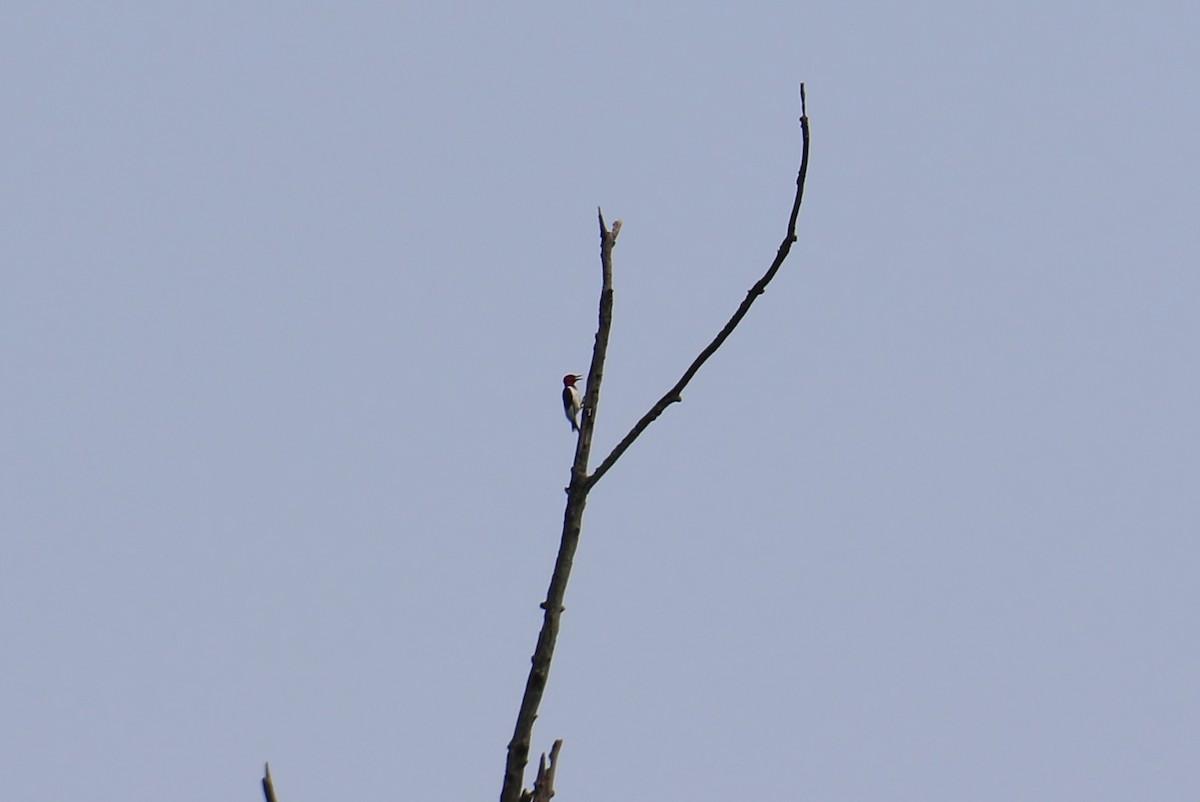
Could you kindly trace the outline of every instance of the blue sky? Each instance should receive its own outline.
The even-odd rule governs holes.
[[[563,737],[560,800],[757,797],[822,800],[1191,799],[1200,781],[1200,626],[1197,226],[1200,10],[1193,4],[1052,3],[445,4],[13,3],[0,34],[2,185],[0,580],[0,797],[7,799],[255,799],[265,759],[285,802],[350,798],[494,799],[556,549],[573,440],[558,404],[561,375],[588,367],[599,277],[595,207],[624,223],[616,253],[615,322],[593,455],[603,456],[708,341],[770,261],[784,231],[799,155],[797,84],[807,83],[814,144],[807,193],[793,256],[727,346],[592,493],[535,750]]]

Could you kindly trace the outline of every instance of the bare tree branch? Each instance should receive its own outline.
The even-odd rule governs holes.
[[[643,432],[656,419],[673,403],[681,401],[681,393],[701,367],[721,346],[745,316],[756,299],[764,293],[766,288],[790,253],[791,246],[797,239],[795,231],[803,195],[808,164],[810,139],[804,85],[800,86],[802,110],[800,121],[802,137],[802,156],[796,183],[797,187],[786,235],[778,249],[776,257],[764,275],[755,283],[730,319],[714,339],[700,354],[687,369],[679,380],[634,426],[586,480],[585,489],[589,491]]]
[[[512,739],[508,746],[505,774],[500,802],[519,802],[522,795],[523,776],[529,753],[534,722],[548,679],[551,661],[556,643],[565,592],[580,534],[587,492],[586,483],[587,462],[590,451],[612,319],[612,252],[620,227],[620,220],[615,221],[610,231],[606,226],[602,212],[598,212],[601,246],[602,287],[599,306],[599,319],[582,411],[580,428],[567,496],[562,535],[557,559],[545,600],[542,604],[544,616]]]
[[[563,743],[562,739],[557,739],[553,745],[549,757],[549,763],[547,767],[547,755],[543,753],[540,760],[538,772],[531,795],[531,802],[549,802],[555,793],[554,782],[559,752]]]
[[[261,781],[262,787],[266,802],[277,802],[269,767],[269,762],[264,767],[264,775]]]
[[[618,219],[608,229],[601,211],[599,215],[602,279],[598,325],[582,408],[580,426],[567,494],[561,542],[546,598],[542,605],[544,616],[512,738],[508,745],[505,774],[499,802],[547,802],[553,794],[553,781],[561,740],[556,741],[550,755],[549,768],[543,755],[533,790],[522,790],[523,778],[531,746],[532,730],[547,682],[559,628],[566,588],[580,536],[583,515],[589,491],[651,423],[671,404],[680,400],[680,394],[703,364],[722,345],[775,275],[787,257],[796,238],[795,230],[806,178],[809,149],[809,132],[803,83],[800,88],[801,104],[802,155],[795,198],[786,235],[770,268],[752,288],[726,325],[690,366],[679,381],[634,427],[590,477],[587,470],[612,320],[613,291],[612,278],[612,253],[621,224]]]

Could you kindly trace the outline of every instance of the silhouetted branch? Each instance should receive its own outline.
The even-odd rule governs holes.
[[[634,426],[586,480],[585,489],[589,491],[654,420],[658,418],[672,403],[681,401],[681,393],[701,367],[721,346],[745,316],[756,299],[765,292],[766,288],[786,259],[797,237],[795,231],[804,191],[809,153],[809,132],[804,85],[800,86],[802,113],[800,120],[802,137],[802,157],[797,179],[797,188],[786,234],[770,267],[748,292],[746,297],[720,332],[687,369],[679,380]]]
[[[608,230],[601,212],[599,216],[602,277],[598,324],[583,402],[580,426],[567,494],[561,542],[546,598],[542,604],[543,620],[512,738],[508,745],[505,774],[499,802],[547,802],[554,793],[553,782],[561,740],[555,741],[548,765],[543,754],[533,790],[522,790],[524,773],[528,761],[533,727],[547,682],[559,628],[566,588],[580,536],[583,515],[589,491],[645,429],[672,403],[681,400],[680,394],[706,360],[722,345],[778,271],[796,240],[795,230],[806,178],[809,148],[809,132],[803,83],[800,88],[802,111],[801,119],[802,155],[795,198],[785,239],[768,271],[749,291],[746,298],[714,340],[699,355],[676,384],[634,427],[590,477],[587,470],[612,320],[613,291],[612,280],[612,251],[622,224],[617,219]]]
[[[562,535],[557,559],[545,600],[542,604],[544,616],[513,735],[508,747],[504,780],[500,798],[501,802],[517,802],[521,799],[524,771],[529,755],[533,726],[546,685],[557,637],[566,588],[578,543],[586,497],[586,473],[612,319],[612,250],[621,227],[618,219],[609,230],[600,211],[599,222],[601,244],[602,287],[599,306],[599,319],[581,417],[580,428],[567,496]]]
[[[263,791],[266,802],[277,802],[269,767],[269,763],[265,764],[264,775],[261,781]]]

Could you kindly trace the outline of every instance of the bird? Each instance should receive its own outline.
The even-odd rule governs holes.
[[[578,414],[581,407],[581,399],[579,391],[575,386],[575,382],[583,377],[573,374],[567,374],[563,379],[562,400],[565,414],[570,422],[573,432],[579,432],[577,420]]]

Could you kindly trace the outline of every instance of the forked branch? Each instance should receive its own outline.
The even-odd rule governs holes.
[[[567,584],[580,536],[583,514],[589,491],[643,432],[669,405],[682,399],[680,394],[700,368],[723,344],[780,269],[797,237],[795,231],[804,189],[809,155],[809,129],[803,83],[800,88],[801,106],[802,154],[795,197],[786,234],[770,267],[750,291],[721,331],[690,365],[677,383],[643,416],[590,476],[587,470],[612,320],[613,289],[612,278],[612,253],[621,224],[617,219],[609,230],[600,214],[602,284],[597,330],[584,398],[579,432],[569,485],[560,548],[545,600],[542,604],[543,620],[512,738],[508,745],[505,773],[500,802],[547,802],[553,794],[553,781],[561,740],[554,742],[548,767],[543,756],[533,791],[522,791],[524,771],[529,757],[533,726],[548,679],[551,662],[557,638]]]

